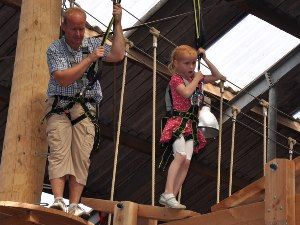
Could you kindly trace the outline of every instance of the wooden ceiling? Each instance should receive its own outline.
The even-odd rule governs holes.
[[[152,55],[152,37],[147,26],[143,26],[130,33],[128,37],[134,44],[131,53],[136,56],[138,60],[129,60],[127,72],[119,157],[117,170],[115,200],[130,200],[140,203],[149,204],[151,199],[151,176],[152,80],[151,59],[147,54]],[[261,177],[263,173],[263,138],[257,132],[262,133],[262,126],[250,118],[262,123],[258,99],[268,100],[268,94],[269,86],[263,74],[229,102],[225,101],[224,108],[228,109],[228,105],[237,104],[241,105],[242,113],[238,117],[233,183],[234,191],[238,190]],[[205,30],[205,46],[211,45],[249,13],[253,14],[289,33],[299,38],[300,16],[300,2],[291,0],[244,0],[239,1],[223,0],[203,0],[202,5]],[[93,154],[87,186],[84,192],[84,196],[108,199],[110,194],[114,152],[114,137],[120,97],[122,64],[112,65],[107,63],[104,69],[101,83],[104,94],[104,98],[101,104],[101,145],[99,150]],[[288,157],[286,137],[293,137],[299,141],[300,124],[291,119],[290,115],[300,109],[300,103],[298,95],[300,91],[300,50],[299,46],[269,70],[278,90],[278,99],[277,106],[283,113],[278,113],[278,132],[283,135],[277,135],[277,153],[277,157]],[[193,158],[190,171],[183,188],[182,200],[188,208],[202,213],[207,212],[216,201],[217,154],[218,140],[208,140],[208,144],[205,149]],[[6,122],[17,37],[21,1],[5,0],[0,0],[0,69],[0,153],[2,148]],[[194,25],[193,12],[182,16],[152,24],[166,38],[177,45],[183,43],[194,45]],[[165,114],[164,103],[164,93],[168,80],[168,76],[165,69],[173,46],[163,38],[159,38],[157,59],[161,65],[158,73],[157,88],[157,94],[156,139],[159,140],[160,118]],[[221,199],[228,197],[228,178],[230,162],[231,134],[231,120],[224,118],[222,146],[221,189]],[[151,21],[193,11],[192,0],[170,0],[164,2],[152,15],[148,15],[145,21]],[[166,174],[157,171],[156,182],[156,197],[162,192],[165,184]],[[211,88],[205,93],[212,98],[212,111],[218,116],[219,99],[216,93]],[[246,92],[252,92],[257,99],[249,98]],[[161,153],[157,147],[157,164]],[[294,149],[300,153],[299,143]],[[45,177],[45,184],[49,183],[46,172]],[[230,113],[229,109],[225,113]]]

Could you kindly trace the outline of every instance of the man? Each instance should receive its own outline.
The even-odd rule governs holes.
[[[105,61],[110,62],[116,62],[122,60],[124,56],[125,47],[121,24],[122,10],[120,4],[113,5],[114,27],[114,34],[111,47],[107,45],[100,47],[102,39],[98,38],[84,38],[86,19],[86,14],[81,8],[69,8],[65,13],[63,19],[62,28],[64,32],[64,36],[60,39],[53,42],[47,50],[47,59],[50,73],[50,77],[47,94],[48,95],[46,112],[47,124],[46,130],[48,143],[50,147],[50,154],[48,158],[49,164],[48,168],[50,181],[55,200],[51,208],[62,210],[71,214],[83,217],[88,216],[78,205],[84,187],[88,176],[88,169],[90,164],[89,157],[93,147],[95,134],[95,104],[100,102],[102,98],[102,93],[99,81],[93,82],[88,77],[87,71],[91,64],[101,58]],[[67,208],[63,200],[63,194],[65,185],[67,178],[69,181],[69,198],[70,204]]]

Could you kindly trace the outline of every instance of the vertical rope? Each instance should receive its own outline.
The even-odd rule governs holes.
[[[127,40],[126,42],[126,48],[125,46],[126,51],[124,59],[123,73],[122,84],[120,100],[120,104],[118,120],[117,129],[116,141],[115,148],[115,154],[114,158],[113,173],[112,180],[111,191],[110,200],[113,201],[114,197],[115,186],[116,174],[118,158],[119,148],[120,132],[121,128],[122,116],[123,109],[124,95],[125,85],[127,69],[128,53],[130,45],[130,44]],[[111,224],[111,215],[110,213],[108,220],[108,224]]]
[[[69,0],[70,8],[75,6],[74,5],[75,0]]]
[[[219,125],[220,123],[219,130],[219,136],[218,153],[218,164],[217,181],[217,203],[219,203],[220,199],[220,192],[221,168],[221,156],[222,138],[222,134],[223,116],[223,101],[224,85],[224,81],[220,81],[220,114]]]
[[[267,162],[267,122],[268,108],[268,104],[265,100],[261,100],[260,103],[261,107],[262,105],[263,113],[263,173],[265,176],[265,165]]]
[[[231,152],[230,169],[229,187],[229,196],[231,196],[232,192],[232,185],[233,169],[234,159],[235,141],[235,134],[236,122],[237,114],[239,113],[239,109],[235,107],[232,107],[232,115],[233,113],[232,122],[232,137]]]
[[[116,63],[113,63],[113,140],[114,146],[113,144],[114,150],[116,147],[116,140],[117,122],[117,68]]]
[[[153,87],[152,106],[152,189],[151,202],[153,207],[155,204],[155,159],[156,151],[155,147],[156,141],[156,137],[155,133],[156,129],[156,84],[156,61],[157,51],[156,53],[157,45],[157,39],[159,36],[159,31],[152,27],[150,30],[150,32],[153,36]]]
[[[196,4],[196,0],[193,0],[194,11],[194,15],[195,25],[196,38],[199,38],[200,37],[199,26],[198,22],[200,15],[199,17],[200,12],[198,12],[197,8],[198,10],[198,8]]]
[[[195,45],[197,49],[201,47],[202,47],[203,43],[201,39],[202,36],[203,38],[203,34],[201,34],[201,25],[202,23],[201,18],[201,13],[200,0],[193,0],[194,14],[195,29],[196,37],[196,43]],[[202,54],[198,55],[197,60],[198,65],[197,67],[198,71],[200,71],[201,59],[201,55]]]
[[[289,160],[292,160],[293,158],[293,150],[295,143],[296,145],[296,140],[290,137],[288,137],[289,152]]]

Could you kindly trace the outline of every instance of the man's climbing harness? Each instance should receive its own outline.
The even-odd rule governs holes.
[[[57,114],[61,115],[62,114],[66,114],[66,116],[70,119],[72,126],[76,125],[77,123],[86,118],[87,118],[94,124],[95,128],[95,137],[94,141],[93,150],[94,150],[98,149],[100,142],[99,134],[100,130],[100,128],[98,124],[98,118],[92,114],[86,104],[88,103],[93,105],[94,103],[95,105],[95,100],[92,98],[84,98],[82,95],[78,94],[77,95],[73,97],[67,96],[55,95],[51,110],[45,115],[44,119],[49,119],[52,115]],[[76,103],[79,103],[82,107],[84,111],[84,113],[80,116],[73,120],[71,120],[71,117],[69,111]],[[70,102],[65,106],[59,106],[59,103],[61,100]]]
[[[87,98],[86,95],[87,91],[92,89],[95,83],[100,80],[102,72],[102,58],[99,58],[95,63],[94,61],[89,68],[78,82],[82,85],[82,90],[74,96],[64,96],[58,95],[54,96],[54,101],[52,105],[52,109],[46,115],[43,119],[48,119],[51,115],[56,114],[66,114],[69,119],[70,119],[73,126],[82,120],[87,118],[94,124],[95,128],[95,136],[93,150],[99,149],[100,139],[100,130],[98,116],[98,112],[94,115],[91,113],[89,108],[91,108],[86,105],[94,105],[97,111],[99,110],[94,99],[92,98]],[[84,113],[76,119],[72,120],[70,116],[69,111],[77,102],[83,107]],[[100,46],[104,46],[114,21],[113,16],[110,22],[104,35]],[[71,55],[67,45],[65,45],[69,61],[72,66],[78,63],[75,60]],[[82,59],[86,58],[90,53],[87,46],[81,47],[82,55]],[[59,103],[61,100],[70,102],[65,106],[59,106]],[[120,3],[120,1],[113,1],[114,4]]]

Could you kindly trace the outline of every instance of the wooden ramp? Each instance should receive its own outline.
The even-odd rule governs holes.
[[[114,214],[114,225],[152,225],[157,224],[157,221],[165,221],[164,225],[245,225],[300,225],[300,157],[293,160],[279,159],[275,159],[265,165],[265,176],[212,207],[212,212],[207,214],[202,215],[188,210],[177,210],[160,207],[142,205],[131,202],[116,202],[87,198],[83,199],[83,203],[97,210]]]
[[[244,188],[225,199],[218,204],[217,204],[212,207],[212,211],[222,210],[255,202],[264,201],[265,199],[265,192],[266,186],[266,182],[271,174],[266,173],[266,177],[263,177]],[[294,173],[292,170],[289,175],[289,179],[294,180],[295,184],[291,184],[293,191],[295,188],[295,196],[300,195],[300,157],[296,157],[292,162],[294,162]],[[282,192],[285,192],[287,187],[283,187],[282,180],[285,174],[279,174],[278,181],[280,183],[275,183],[276,181],[271,182],[269,188],[276,187],[280,187]],[[275,159],[271,163],[267,164],[266,171],[273,171],[269,169],[271,164],[279,165],[277,161],[280,159]]]
[[[154,206],[145,205],[127,201],[121,202],[105,200],[88,198],[82,198],[82,203],[96,210],[108,213],[114,214],[113,224],[120,225],[153,225],[157,224],[157,221],[169,221],[180,220],[200,215],[200,214],[192,211],[186,210],[180,210],[172,209],[164,207]]]
[[[93,225],[93,224],[82,219],[76,216],[74,216],[58,210],[46,208],[42,206],[24,203],[13,202],[9,201],[0,201],[0,224],[3,225],[62,225]]]

